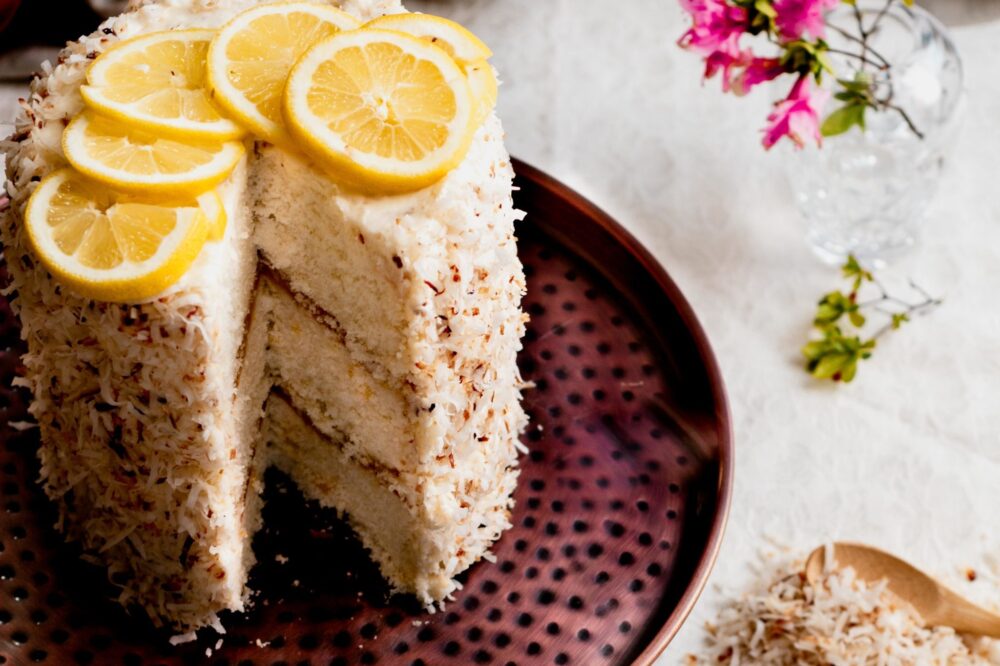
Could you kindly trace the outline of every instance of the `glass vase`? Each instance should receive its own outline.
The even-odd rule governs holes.
[[[829,15],[828,40],[832,49],[858,51],[860,47],[837,30],[857,35],[859,19],[868,30],[877,21],[878,28],[870,36],[868,45],[889,63],[888,73],[857,59],[834,55],[832,59],[839,76],[863,68],[874,79],[880,96],[890,92],[895,109],[866,111],[866,129],[853,128],[844,134],[825,138],[822,148],[811,147],[798,151],[785,161],[795,198],[806,224],[807,241],[818,257],[830,263],[842,263],[849,253],[873,265],[885,264],[916,246],[929,205],[937,189],[944,163],[962,110],[963,91],[961,59],[945,28],[926,10],[894,0],[858,0],[857,10],[843,3]],[[825,112],[838,108],[836,100],[829,100]]]

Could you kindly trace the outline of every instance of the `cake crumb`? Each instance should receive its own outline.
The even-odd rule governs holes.
[[[966,569],[966,577],[968,581],[973,582],[977,579],[977,572],[971,568]]]
[[[255,640],[255,645],[259,648],[265,648],[269,646],[270,645],[270,641],[262,641],[262,640],[258,638],[256,639]]]
[[[197,637],[195,632],[193,631],[186,633],[177,635],[170,637],[169,642],[172,646],[176,646],[182,644],[194,641]]]
[[[289,560],[289,558],[284,555],[281,554],[277,554],[274,559],[280,564],[286,564]]]
[[[292,581],[292,586],[295,587],[299,587],[300,585],[300,581],[297,579],[296,579]]]

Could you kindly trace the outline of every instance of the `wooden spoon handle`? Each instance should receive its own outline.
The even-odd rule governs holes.
[[[947,602],[942,609],[941,617],[934,618],[933,624],[939,624],[953,627],[957,632],[1000,638],[1000,616],[971,603],[950,590],[944,589],[944,596]]]

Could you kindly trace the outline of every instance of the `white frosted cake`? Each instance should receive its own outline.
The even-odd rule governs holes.
[[[525,281],[516,251],[511,167],[500,123],[492,112],[476,131],[462,161],[438,182],[415,191],[388,195],[354,194],[302,152],[248,136],[245,156],[218,189],[228,222],[222,239],[206,243],[183,276],[155,297],[122,303],[87,297],[68,287],[39,261],[25,230],[25,206],[38,181],[68,164],[62,143],[64,129],[84,108],[80,92],[88,64],[117,41],[150,32],[179,28],[218,28],[257,3],[252,0],[164,0],[140,2],[65,50],[58,64],[36,79],[6,151],[10,209],[3,219],[2,237],[12,282],[9,297],[21,320],[28,347],[21,384],[30,389],[41,434],[41,482],[59,509],[59,528],[107,566],[125,604],[142,606],[154,620],[184,631],[216,623],[218,611],[246,609],[252,536],[260,528],[262,473],[271,464],[288,473],[308,498],[344,513],[392,587],[430,604],[447,598],[456,588],[455,576],[482,558],[507,526],[517,474],[518,436],[525,424],[516,359],[525,319],[519,307]],[[404,11],[395,0],[346,0],[336,5],[363,21]]]

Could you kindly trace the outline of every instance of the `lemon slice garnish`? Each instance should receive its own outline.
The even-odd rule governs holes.
[[[466,76],[452,58],[442,49],[421,39],[396,31],[365,29],[340,33],[310,49],[293,68],[285,93],[285,115],[293,136],[347,185],[371,193],[391,193],[411,191],[433,184],[461,162],[472,140],[475,105]]]
[[[300,2],[260,5],[240,14],[222,29],[212,44],[208,55],[208,80],[215,99],[227,112],[251,129],[257,136],[275,142],[286,138],[281,108],[282,95],[289,72],[300,56],[314,44],[340,31],[356,28],[361,24],[352,16],[329,5]]]
[[[492,51],[474,34],[456,22],[441,17],[417,13],[403,13],[384,16],[371,21],[364,26],[370,28],[399,31],[428,40],[447,51],[450,56],[463,65],[477,61],[490,59]]]
[[[143,194],[196,195],[212,188],[227,178],[244,153],[243,143],[236,141],[223,142],[207,140],[195,144],[169,138],[161,138],[144,130],[132,129],[115,120],[86,111],[70,123],[63,134],[63,146],[67,159],[77,170],[94,179],[119,189]]]
[[[101,185],[86,179],[71,169],[61,169],[43,180],[30,198],[25,215],[25,224],[29,240],[42,264],[58,279],[84,297],[113,302],[138,302],[157,295],[173,284],[187,271],[205,243],[209,222],[197,204],[185,207],[166,205],[116,193]]]
[[[476,105],[476,111],[474,123],[477,127],[484,122],[496,106],[498,98],[499,86],[493,66],[484,60],[468,63],[464,67]]]
[[[208,223],[208,241],[214,241],[223,240],[228,222],[228,217],[222,199],[215,189],[198,196],[197,201],[199,207],[204,214]]]
[[[238,124],[222,116],[210,99],[206,86],[206,61],[208,49],[216,31],[208,30],[184,30],[151,33],[116,44],[96,60],[87,72],[87,83],[80,89],[86,104],[104,114],[134,126],[177,137],[222,140],[240,137],[245,132]]]
[[[466,74],[477,106],[474,123],[477,127],[482,124],[496,106],[498,95],[498,83],[493,67],[486,62],[492,56],[492,52],[478,37],[456,22],[436,16],[416,13],[404,13],[384,16],[367,23],[365,27],[403,32],[429,41],[442,48],[453,57]]]

